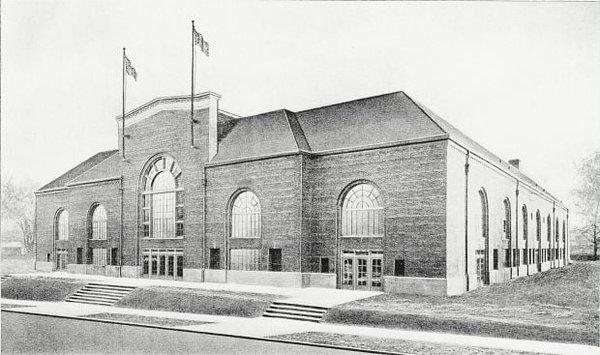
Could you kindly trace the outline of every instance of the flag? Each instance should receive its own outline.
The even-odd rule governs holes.
[[[198,33],[194,28],[193,30],[194,40],[194,44],[200,47],[201,50],[208,58],[209,54],[209,46],[208,42],[205,41],[202,35]]]
[[[130,60],[125,56],[124,57],[125,63],[125,67],[126,73],[134,77],[134,78],[137,82],[137,73],[135,69],[132,65]]]

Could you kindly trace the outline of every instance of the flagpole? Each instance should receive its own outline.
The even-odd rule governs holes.
[[[192,58],[191,63],[191,102],[190,121],[191,143],[191,147],[194,148],[194,74],[195,54],[195,50],[194,45],[195,47],[194,39],[195,41],[194,34],[195,30],[194,23],[194,19],[190,22],[192,23],[191,50],[191,54]]]
[[[122,157],[124,161],[125,159],[125,98],[126,100],[125,93],[125,57],[126,59],[125,51],[125,47],[123,47],[122,69]]]

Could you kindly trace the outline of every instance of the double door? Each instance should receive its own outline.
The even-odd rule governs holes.
[[[380,251],[370,251],[346,250],[342,252],[342,288],[346,289],[361,290],[382,290],[382,265],[383,253]]]

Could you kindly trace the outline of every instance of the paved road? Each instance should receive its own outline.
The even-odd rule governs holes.
[[[349,354],[353,352],[298,345],[193,333],[142,327],[97,322],[1,311],[1,345],[2,353],[80,353],[84,352],[121,353],[180,353],[273,354]]]

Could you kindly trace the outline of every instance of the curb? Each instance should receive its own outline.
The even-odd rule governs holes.
[[[136,327],[166,330],[200,334],[250,340],[308,346],[322,348],[359,352],[374,354],[405,355],[414,355],[410,353],[394,352],[341,346],[307,342],[279,339],[228,334],[205,331],[166,327],[168,326],[154,325],[141,323],[127,322],[95,318],[76,316],[58,315],[54,315],[7,309],[2,309],[1,312],[15,313],[20,314],[34,315],[54,318],[58,318],[78,320],[102,323],[122,325]]]

